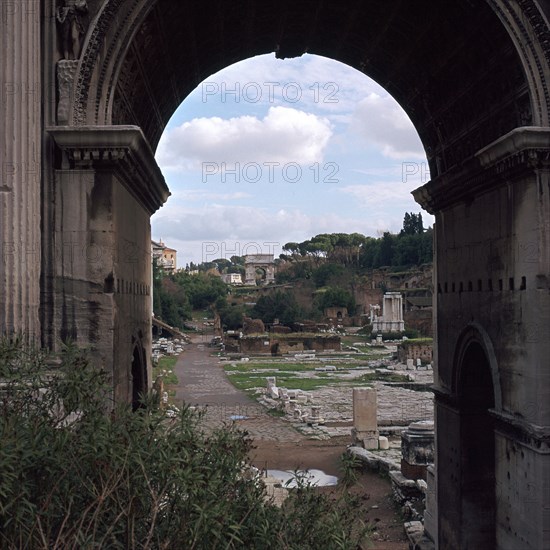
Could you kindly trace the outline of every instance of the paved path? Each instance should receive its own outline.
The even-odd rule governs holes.
[[[236,422],[239,427],[248,431],[255,440],[267,440],[283,442],[301,442],[305,437],[294,429],[292,425],[285,421],[267,413],[266,409],[241,391],[236,389],[229,381],[217,357],[210,356],[212,349],[197,341],[186,347],[186,351],[180,355],[175,367],[175,372],[179,380],[175,398],[176,404],[183,402],[205,408],[206,412],[204,425],[207,429],[211,429]],[[235,416],[244,416],[244,419],[234,419]]]

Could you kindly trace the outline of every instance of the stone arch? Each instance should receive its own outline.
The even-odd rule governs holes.
[[[142,399],[146,394],[148,389],[147,364],[145,358],[145,352],[140,340],[134,342],[130,375],[131,388],[130,393],[132,409],[134,411],[140,408]]]
[[[461,548],[496,548],[496,469],[494,419],[489,412],[494,406],[494,391],[489,363],[483,347],[476,341],[471,341],[463,350],[459,367],[459,392],[458,397],[460,420],[460,453],[461,479],[460,488],[461,504],[460,508],[461,518]]]
[[[402,105],[418,131],[428,157],[432,181],[414,192],[415,199],[436,216],[437,290],[436,396],[439,523],[440,548],[458,549],[465,519],[452,514],[463,509],[462,481],[472,473],[461,456],[474,425],[461,424],[461,412],[477,407],[484,423],[490,408],[500,411],[498,443],[502,449],[521,446],[526,466],[500,455],[500,469],[496,473],[510,510],[498,523],[498,537],[508,537],[506,547],[541,547],[548,541],[543,526],[550,501],[536,475],[548,471],[548,408],[530,406],[549,390],[539,368],[550,349],[541,335],[549,317],[548,275],[548,187],[550,43],[547,2],[521,0],[380,2],[302,1],[209,3],[210,12],[200,2],[163,0],[90,0],[92,19],[79,61],[58,68],[59,97],[58,116],[20,116],[22,154],[13,161],[28,166],[32,143],[43,143],[41,183],[14,182],[43,200],[42,235],[28,233],[23,223],[7,240],[25,242],[32,251],[42,247],[40,303],[43,341],[54,341],[59,327],[76,326],[76,338],[101,348],[105,364],[114,368],[121,401],[132,401],[127,391],[130,356],[138,366],[143,358],[131,343],[129,332],[143,325],[142,348],[150,351],[146,330],[150,323],[150,297],[139,289],[150,287],[150,270],[145,260],[137,269],[128,259],[144,258],[151,232],[141,230],[169,194],[152,154],[168,120],[185,97],[205,78],[224,67],[248,57],[273,52],[281,59],[312,53],[341,61],[375,79]],[[71,235],[81,235],[84,246],[103,241],[109,262],[70,264],[53,257],[54,244]],[[27,299],[26,283],[38,291],[37,276],[30,283],[17,281],[21,269],[2,273],[26,301],[15,305],[25,319],[39,307]],[[471,364],[482,365],[484,391],[478,404],[466,381]],[[523,503],[535,502],[528,527],[522,520]],[[27,201],[20,199],[12,203],[21,221],[38,217],[21,215]],[[24,27],[32,18],[19,21],[21,37],[40,35]],[[73,216],[72,204],[80,204],[89,218]],[[462,331],[467,319],[478,319],[487,334],[474,325]],[[50,34],[55,18],[45,16],[43,22]],[[8,207],[3,227],[13,226]],[[53,86],[44,85],[44,95],[56,94]],[[43,57],[53,64],[58,60],[46,51]],[[52,65],[41,73],[51,80]],[[49,130],[50,140],[41,140],[44,129]],[[113,285],[104,285],[113,270]],[[136,381],[144,372],[136,366]],[[55,103],[50,95],[43,104]],[[527,490],[522,483],[529,474]]]
[[[490,373],[491,385],[493,389],[493,404],[492,408],[496,411],[502,411],[502,396],[499,370],[493,345],[490,337],[485,329],[478,323],[473,322],[468,325],[459,336],[455,345],[455,358],[453,364],[453,394],[459,398],[463,389],[463,365],[467,363],[465,360],[465,355],[474,345],[480,347],[486,359],[488,371]]]
[[[438,541],[442,548],[497,548],[498,531],[497,526],[498,506],[502,504],[497,501],[498,486],[504,482],[498,478],[498,467],[496,425],[496,417],[502,406],[502,400],[499,370],[492,344],[488,334],[479,323],[470,323],[461,333],[454,345],[455,354],[452,363],[453,380],[450,394],[439,396],[437,415],[438,434],[437,439],[437,471],[446,470],[438,478],[437,486],[439,507]]]
[[[441,174],[513,128],[528,125],[548,126],[549,98],[547,81],[550,49],[545,16],[534,1],[487,0],[474,6],[465,0],[456,0],[437,7],[431,2],[400,3],[391,9],[371,0],[349,10],[335,1],[321,5],[281,3],[243,4],[240,10],[229,4],[217,4],[215,15],[196,5],[165,0],[105,0],[95,16],[86,38],[74,83],[71,123],[77,125],[130,124],[140,126],[153,150],[170,116],[195,86],[221,68],[251,56],[275,51],[278,58],[299,56],[306,52],[333,58],[364,72],[383,86],[399,101],[414,123],[425,146],[432,175]],[[453,60],[447,67],[438,62],[433,51],[433,40],[437,41],[440,56]],[[468,129],[477,116],[491,119],[491,123]],[[419,38],[412,43],[402,37],[410,36],[412,27]],[[144,114],[144,104],[153,106]]]

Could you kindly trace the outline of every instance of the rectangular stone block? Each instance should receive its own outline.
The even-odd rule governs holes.
[[[353,414],[354,428],[359,432],[377,432],[377,394],[375,388],[353,388]]]

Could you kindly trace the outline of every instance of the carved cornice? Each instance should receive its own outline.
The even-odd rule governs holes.
[[[532,168],[543,168],[547,166],[550,152],[550,128],[540,127],[517,128],[475,153],[483,168],[494,168],[497,173],[501,174],[522,165]]]
[[[540,426],[529,422],[524,419],[503,411],[490,410],[489,412],[496,422],[496,430],[503,435],[512,439],[528,447],[534,451],[541,454],[550,454],[550,427],[546,426]]]
[[[509,181],[513,181],[535,170],[548,168],[550,164],[550,128],[536,127],[523,127],[515,129],[482,149],[461,165],[433,179],[423,186],[414,190],[412,193],[416,201],[432,214],[449,208],[458,203],[470,203],[478,196]]]
[[[72,127],[50,127],[47,130],[63,154],[64,162],[62,169],[77,169],[112,170],[128,190],[143,206],[151,215],[165,203],[170,193],[163,176],[156,162],[152,151],[141,130],[135,126],[88,126]]]

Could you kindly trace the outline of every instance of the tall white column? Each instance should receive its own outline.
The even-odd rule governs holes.
[[[0,95],[0,295],[0,333],[24,332],[30,340],[40,340],[39,311],[40,287],[40,189],[41,135],[40,0],[20,0],[16,2],[0,1]]]

